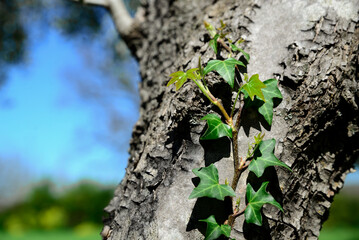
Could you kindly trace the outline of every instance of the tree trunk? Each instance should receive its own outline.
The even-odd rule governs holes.
[[[107,232],[107,239],[203,239],[206,225],[197,221],[206,218],[215,211],[216,219],[223,222],[231,212],[231,206],[220,201],[207,199],[189,200],[189,196],[194,186],[192,169],[215,163],[219,170],[220,182],[232,178],[233,166],[229,140],[225,138],[213,141],[198,141],[205,128],[205,121],[199,120],[208,113],[217,111],[192,82],[188,82],[176,93],[172,87],[166,87],[170,73],[195,67],[200,55],[204,64],[215,57],[212,50],[208,47],[209,37],[203,24],[204,20],[218,26],[222,19],[231,31],[230,35],[233,40],[245,38],[244,48],[252,56],[247,70],[250,75],[258,73],[261,80],[277,77],[284,99],[275,110],[272,127],[268,126],[255,115],[249,114],[242,120],[239,142],[241,152],[244,156],[249,141],[260,131],[266,132],[266,138],[277,138],[275,155],[291,167],[293,172],[275,167],[269,168],[260,180],[270,180],[268,190],[283,207],[284,212],[266,204],[263,211],[263,225],[245,224],[243,218],[238,218],[231,234],[235,239],[317,239],[322,223],[326,220],[333,197],[342,188],[345,177],[352,169],[359,152],[359,116],[358,65],[359,26],[358,19],[359,1],[263,0],[236,1],[232,0],[149,0],[144,7],[145,12],[139,29],[142,35],[126,38],[130,48],[139,62],[142,81],[140,85],[141,106],[140,117],[134,129],[130,147],[130,157],[125,176],[106,210],[110,217],[104,223],[112,230]],[[230,92],[226,84],[220,81],[218,75],[212,74],[209,81],[212,91],[217,96],[228,96]],[[254,176],[247,171],[241,177],[237,193],[243,199],[241,205],[245,205],[244,198],[246,179],[258,190]],[[226,107],[231,103],[223,102]]]

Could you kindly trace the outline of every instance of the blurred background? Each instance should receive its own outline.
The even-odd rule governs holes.
[[[24,239],[37,240],[72,239],[101,239],[99,234],[102,227],[103,208],[108,204],[115,188],[124,175],[127,163],[129,142],[133,126],[139,115],[139,101],[137,86],[140,80],[137,63],[131,56],[126,46],[117,33],[108,12],[100,7],[86,6],[67,0],[0,0],[0,198],[0,240]],[[352,214],[359,212],[359,173],[353,173],[348,176],[344,189],[335,199],[329,220],[325,223],[319,239],[359,239],[359,214]],[[124,1],[133,15],[139,3],[135,0]]]

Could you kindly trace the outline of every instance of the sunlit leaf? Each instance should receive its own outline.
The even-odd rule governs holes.
[[[252,76],[251,77],[248,82],[243,85],[242,87],[242,91],[244,91],[245,90],[248,94],[252,101],[254,100],[254,96],[258,96],[257,97],[265,102],[265,99],[262,90],[264,88],[266,88],[266,85],[262,82],[259,80],[259,76],[260,75],[256,74]]]
[[[249,166],[249,170],[255,173],[257,177],[261,177],[263,174],[265,169],[270,166],[281,166],[291,170],[286,164],[278,160],[274,154],[275,143],[276,143],[275,139],[268,139],[270,140],[261,141],[259,144],[258,150],[258,154],[255,153],[254,159],[251,162]]]
[[[231,47],[233,51],[240,51],[243,55],[247,61],[248,63],[250,59],[250,55],[242,49],[237,46],[233,44],[230,44]]]
[[[266,193],[266,188],[269,182],[264,182],[261,186],[257,192],[255,192],[251,185],[249,183],[247,184],[246,195],[248,204],[245,211],[245,218],[247,223],[253,223],[260,226],[262,225],[262,220],[261,209],[264,204],[271,204],[283,211],[283,210],[280,204],[267,192]]]
[[[204,74],[206,74],[214,70],[218,72],[233,89],[234,85],[235,66],[238,65],[245,67],[246,67],[242,62],[237,60],[233,58],[230,58],[223,61],[219,60],[210,60],[204,69]]]
[[[198,73],[197,74],[198,68],[192,68],[194,69],[189,69],[189,70],[185,72],[181,71],[178,71],[169,75],[169,76],[173,78],[168,82],[167,86],[169,86],[174,83],[175,83],[176,87],[176,90],[179,90],[185,82],[189,79],[196,80],[200,79],[200,77]]]
[[[230,126],[226,124],[221,121],[220,117],[214,114],[209,114],[204,117],[200,120],[206,120],[208,125],[208,127],[206,131],[200,139],[203,140],[217,139],[223,137],[227,136],[231,138],[232,138],[232,130]]]
[[[216,167],[212,164],[207,167],[200,168],[194,169],[192,170],[194,174],[200,178],[200,182],[198,186],[193,190],[189,197],[189,199],[197,198],[202,197],[206,197],[215,198],[219,200],[223,200],[227,196],[232,196],[232,197],[236,196],[235,193],[231,187],[225,184],[219,184],[218,175],[218,171]]]
[[[219,34],[216,34],[213,39],[211,39],[209,43],[210,46],[214,51],[216,55],[218,51],[218,43],[217,41],[219,37]]]
[[[268,123],[270,125],[272,124],[273,114],[273,107],[274,103],[273,102],[273,98],[275,98],[282,99],[282,95],[279,89],[278,88],[278,81],[275,79],[269,79],[263,82],[266,86],[266,88],[262,89],[263,94],[266,101],[259,107],[258,111],[264,118]]]
[[[221,236],[222,234],[226,236],[226,237],[230,237],[231,228],[230,226],[225,224],[221,225],[220,225],[217,223],[215,218],[214,215],[212,215],[206,219],[202,220],[198,220],[204,222],[208,223],[207,224],[207,228],[206,231],[205,240],[214,240]]]

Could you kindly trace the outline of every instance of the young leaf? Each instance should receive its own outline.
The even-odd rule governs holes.
[[[232,130],[230,126],[226,124],[221,121],[220,117],[214,114],[209,114],[204,117],[200,120],[206,120],[208,125],[208,128],[200,139],[203,140],[217,139],[226,136],[232,138]]]
[[[256,96],[261,99],[265,102],[265,99],[262,90],[262,88],[266,88],[266,85],[262,82],[259,80],[259,76],[260,75],[256,74],[252,76],[251,77],[248,82],[243,85],[242,88],[243,88],[242,91],[244,91],[245,90],[248,94],[252,101],[254,100],[254,96]]]
[[[176,87],[176,90],[179,90],[182,86],[187,80],[188,79],[196,80],[200,79],[200,78],[197,72],[198,70],[198,68],[194,68],[186,71],[186,73],[182,71],[178,71],[169,75],[169,76],[173,78],[168,82],[167,86],[169,86],[174,83],[175,83]]]
[[[254,144],[255,145],[257,145],[261,143],[265,135],[265,133],[262,134],[261,132],[256,136],[254,136],[255,141]]]
[[[265,133],[261,134],[261,132],[256,136],[254,136],[254,141],[255,139],[254,143],[249,144],[247,155],[247,158],[251,156],[252,156],[252,155],[257,147],[262,141],[265,135]]]
[[[210,47],[214,50],[215,54],[217,54],[218,50],[217,51],[218,47],[218,43],[217,41],[219,37],[219,34],[216,34],[213,39],[211,39],[209,43]]]
[[[200,220],[199,221],[208,223],[207,224],[207,228],[206,231],[205,240],[214,240],[216,239],[223,234],[224,235],[227,237],[230,237],[231,228],[230,226],[225,224],[221,225],[218,224],[215,219],[214,215],[212,215],[206,219]]]
[[[269,182],[264,182],[261,186],[257,192],[255,192],[251,185],[249,183],[247,184],[246,195],[248,204],[245,211],[245,218],[247,223],[253,223],[260,226],[262,225],[262,221],[261,210],[262,206],[267,203],[271,204],[283,211],[283,210],[281,206],[270,194],[266,192],[266,188]]]
[[[248,63],[250,59],[250,55],[244,51],[244,50],[233,44],[230,44],[231,47],[233,51],[240,51],[243,55],[247,61]]]
[[[266,88],[262,89],[263,94],[266,101],[260,106],[258,110],[261,115],[263,115],[264,118],[268,123],[270,125],[272,124],[273,112],[273,98],[275,98],[282,99],[282,95],[280,91],[277,86],[278,82],[276,79],[269,79],[263,82],[266,86]]]
[[[269,167],[270,166],[281,166],[291,170],[286,164],[278,160],[274,154],[274,150],[275,144],[276,143],[275,139],[268,139],[270,140],[261,141],[259,145],[258,150],[261,155],[259,156],[255,156],[249,166],[249,170],[255,173],[257,177],[261,177],[264,172],[265,168]]]
[[[206,28],[212,38],[217,34],[217,32],[215,28],[209,23],[205,21],[204,22],[205,28]]]
[[[226,28],[226,24],[222,21],[224,20],[220,20],[221,26],[221,27],[217,29],[221,31],[224,30]]]
[[[247,67],[242,62],[237,60],[233,58],[230,58],[223,61],[219,60],[210,60],[204,69],[204,74],[206,74],[214,70],[218,72],[233,89],[234,86],[235,65],[240,65],[244,67]]]
[[[200,182],[198,186],[195,188],[193,190],[189,197],[189,199],[197,198],[202,197],[206,197],[215,198],[223,201],[226,196],[232,196],[232,197],[236,196],[235,193],[231,187],[227,185],[223,184],[219,184],[218,175],[218,171],[216,167],[212,164],[210,166],[201,168],[195,169],[192,170],[194,174],[200,178]]]

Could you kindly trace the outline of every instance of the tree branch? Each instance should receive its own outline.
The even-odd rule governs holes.
[[[109,9],[118,32],[119,32],[122,37],[126,38],[134,29],[134,20],[130,15],[126,8],[125,3],[124,5],[123,0],[72,0],[72,1],[91,5],[95,5],[104,7]]]
[[[109,4],[109,8],[111,12],[114,21],[117,29],[121,36],[128,36],[131,32],[133,30],[134,24],[134,19],[132,18],[127,10],[125,5],[122,0],[106,0]]]
[[[91,5],[95,5],[99,6],[108,7],[108,0],[73,0],[71,1],[82,3]]]

